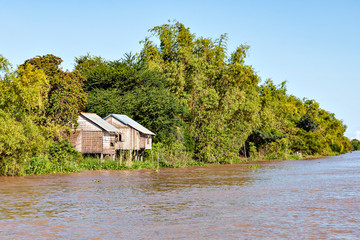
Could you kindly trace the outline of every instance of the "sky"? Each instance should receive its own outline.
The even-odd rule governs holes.
[[[73,70],[75,59],[88,53],[110,60],[119,60],[127,53],[135,53],[140,51],[142,46],[139,42],[151,34],[147,31],[152,27],[165,24],[170,20],[176,20],[184,24],[198,37],[209,37],[215,40],[222,34],[227,33],[229,38],[227,47],[229,54],[242,44],[248,44],[250,48],[246,62],[253,67],[263,82],[270,77],[277,85],[286,80],[288,93],[301,98],[313,99],[320,103],[320,107],[333,113],[347,125],[346,137],[360,139],[360,106],[359,102],[360,84],[360,7],[360,1],[356,0],[323,0],[284,1],[278,0],[267,1],[215,0],[150,1],[140,0],[127,1],[93,0],[45,0],[11,0],[0,0],[0,53],[10,61],[15,68],[27,59],[40,55],[53,54],[63,59],[63,69]]]

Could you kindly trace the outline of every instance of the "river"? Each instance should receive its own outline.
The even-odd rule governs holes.
[[[147,170],[125,171],[89,171],[73,174],[51,175],[19,177],[0,177],[0,238],[5,239],[360,239],[360,151],[339,156],[313,160],[258,162],[259,168],[248,168],[245,164],[217,165],[179,169],[162,169],[158,172]]]

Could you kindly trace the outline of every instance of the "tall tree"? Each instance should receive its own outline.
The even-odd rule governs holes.
[[[160,47],[157,46],[148,38],[143,41],[144,46],[140,55],[142,61],[146,63],[150,69],[158,70],[166,76],[170,85],[170,90],[179,100],[186,110],[182,117],[194,142],[195,157],[205,161],[225,161],[237,156],[239,149],[244,143],[247,137],[258,123],[258,112],[259,108],[258,93],[258,86],[259,78],[251,66],[246,65],[244,61],[248,47],[243,45],[236,49],[234,53],[228,58],[226,46],[227,36],[223,35],[218,39],[214,41],[208,38],[197,38],[182,23],[176,22],[154,27],[149,31],[160,40]]]
[[[37,124],[38,118],[38,114],[42,112],[44,107],[45,93],[49,87],[47,79],[43,71],[36,69],[32,66],[22,66],[15,72],[11,72],[10,67],[7,61],[2,61],[3,65],[0,67],[5,71],[5,75],[0,78],[0,170],[0,175],[9,175],[19,174],[22,170],[22,164],[28,159],[37,154],[43,153],[47,146],[48,142],[47,136],[52,133],[47,128]]]
[[[55,124],[64,126],[70,122],[76,122],[80,111],[85,107],[86,101],[86,93],[83,89],[83,83],[85,79],[80,75],[78,71],[68,72],[61,69],[60,65],[62,61],[61,58],[48,54],[49,55],[39,56],[28,60],[20,67],[25,67],[30,64],[34,66],[35,68],[40,69],[44,72],[49,82],[50,87],[47,93],[47,100],[45,104],[45,116],[44,121]]]

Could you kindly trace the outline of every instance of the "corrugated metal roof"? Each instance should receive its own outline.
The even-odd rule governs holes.
[[[157,135],[146,128],[129,117],[125,115],[115,114],[111,114],[104,118],[105,119],[111,116],[112,116],[116,119],[120,121],[124,124],[129,126],[135,129],[144,134],[155,135],[153,136]]]
[[[119,132],[121,131],[109,123],[107,122],[99,116],[93,113],[80,113],[80,115],[87,119],[98,126],[99,127],[108,132]]]

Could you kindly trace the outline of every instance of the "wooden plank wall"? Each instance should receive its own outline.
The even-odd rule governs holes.
[[[150,150],[152,149],[152,136],[150,135],[140,133],[140,147],[141,149]]]
[[[82,153],[102,153],[103,151],[103,132],[93,132],[83,131],[82,134]]]
[[[80,152],[82,151],[82,131],[81,129],[77,129],[76,132],[73,130],[71,130],[70,137],[70,142],[75,149],[76,150]]]
[[[141,133],[135,129],[124,124],[118,120],[111,116],[106,119],[106,121],[114,126],[121,131],[121,142],[116,143],[116,149],[126,150],[130,150],[151,149],[151,145],[152,143],[151,139],[151,135],[145,135]]]
[[[104,120],[106,121],[114,126],[118,129],[120,130],[121,138],[121,142],[118,142],[116,145],[116,149],[123,150],[128,150],[132,149],[132,139],[131,128],[111,116]]]
[[[106,154],[115,154],[115,135],[104,132],[103,137],[103,153]]]

